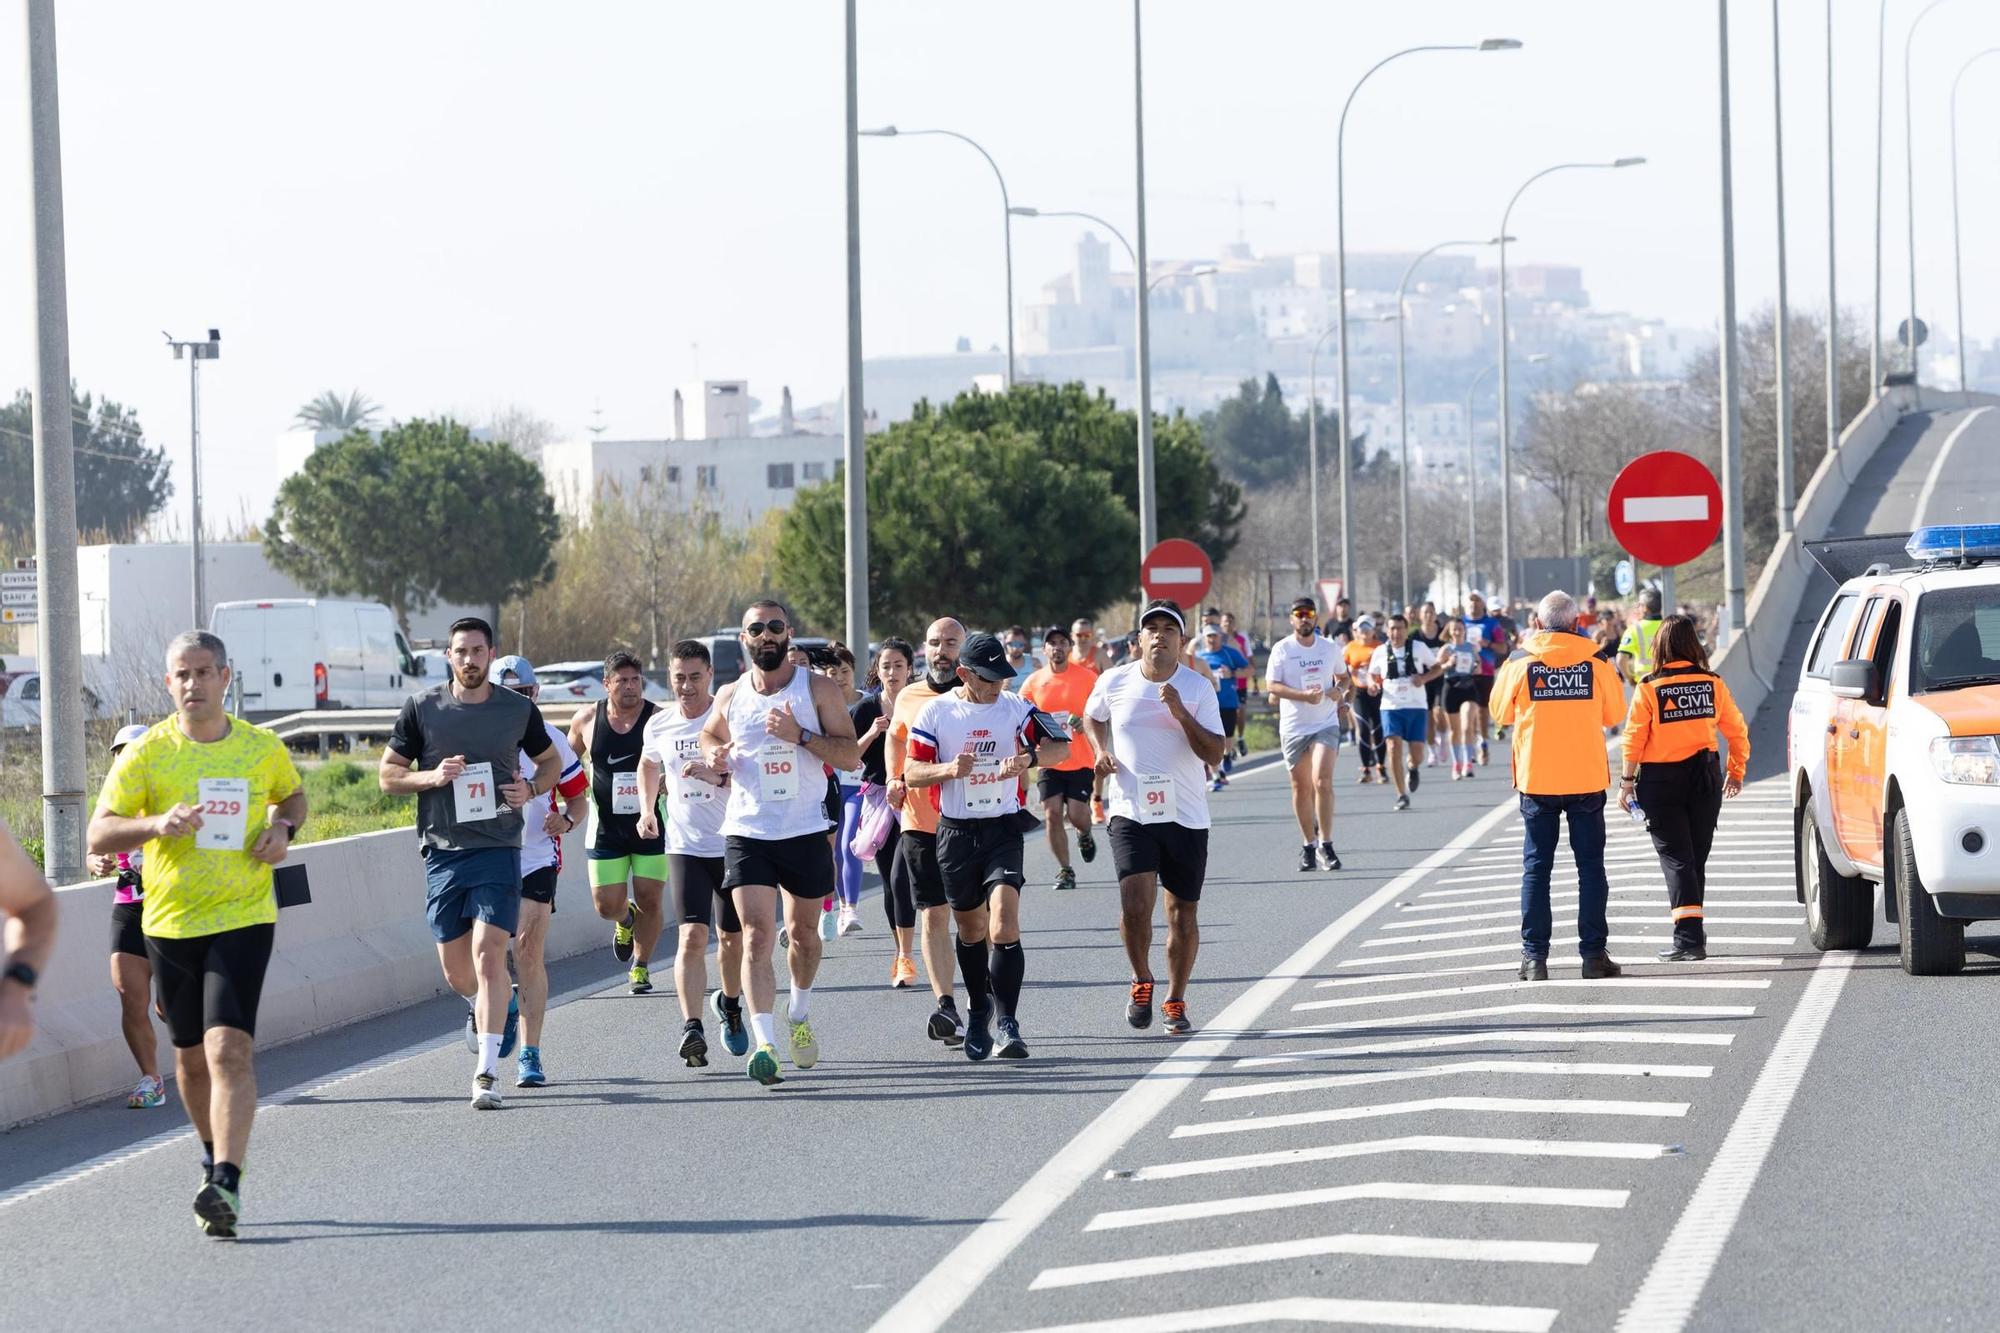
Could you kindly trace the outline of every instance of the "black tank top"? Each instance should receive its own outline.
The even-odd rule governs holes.
[[[629,730],[621,734],[608,722],[607,701],[596,702],[590,750],[592,798],[600,823],[636,827],[638,814],[617,815],[612,812],[612,774],[623,772],[637,772],[644,743],[644,729],[658,708],[651,700],[643,700],[639,718]]]

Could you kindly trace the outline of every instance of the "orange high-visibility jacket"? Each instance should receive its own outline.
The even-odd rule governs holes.
[[[1711,673],[1699,670],[1686,661],[1666,662],[1657,675],[1640,683],[1635,689],[1623,735],[1623,755],[1627,766],[1681,761],[1703,750],[1716,751],[1718,734],[1728,739],[1727,776],[1740,782],[1746,773],[1750,747],[1746,722],[1723,680]]]
[[[1516,789],[1529,795],[1552,796],[1603,792],[1610,781],[1604,729],[1619,724],[1623,714],[1623,688],[1610,664],[1597,658],[1595,642],[1569,631],[1537,631],[1522,643],[1525,655],[1508,660],[1497,672],[1489,709],[1495,723],[1516,727],[1512,740],[1513,778]]]

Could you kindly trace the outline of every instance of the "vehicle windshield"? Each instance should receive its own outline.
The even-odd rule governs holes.
[[[2000,583],[1935,590],[1924,595],[1918,604],[1910,686],[1912,693],[2000,682]]]

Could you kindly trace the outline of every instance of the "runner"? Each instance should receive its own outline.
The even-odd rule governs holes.
[[[34,991],[54,944],[59,913],[54,892],[9,830],[4,820],[0,820],[0,914],[7,918],[0,925],[0,1061],[26,1048],[34,1036]]]
[[[629,993],[640,996],[653,990],[649,965],[664,927],[662,904],[667,871],[664,845],[659,837],[643,838],[636,832],[641,806],[638,773],[645,726],[656,713],[656,704],[644,698],[645,677],[638,657],[620,648],[605,658],[606,699],[577,710],[567,731],[572,749],[587,764],[591,778],[591,820],[587,856],[594,908],[601,918],[614,923],[612,947],[615,959],[629,965]]]
[[[122,1032],[141,1076],[126,1103],[129,1109],[150,1109],[164,1104],[164,1085],[158,1074],[157,1041],[150,1008],[152,971],[141,927],[144,894],[142,874],[143,851],[87,856],[87,868],[93,876],[117,875],[111,918],[110,970],[115,991],[119,994]],[[109,747],[114,763],[125,746],[143,737],[148,728],[137,723],[120,728]]]
[[[688,1068],[705,1067],[708,1049],[702,1014],[705,994],[709,1011],[717,1019],[725,1049],[737,1057],[748,1054],[749,1036],[742,1010],[743,928],[732,896],[723,890],[726,845],[722,830],[729,783],[728,770],[709,766],[702,753],[701,736],[714,706],[712,660],[707,646],[699,640],[684,640],[672,645],[669,666],[674,705],[657,710],[645,726],[639,771],[641,810],[636,830],[643,839],[663,836],[678,928],[675,985],[684,1023],[678,1054]],[[708,995],[706,961],[709,940],[720,918],[717,958],[719,989]],[[665,819],[661,819],[661,795],[665,795]]]
[[[1166,887],[1168,995],[1162,1006],[1164,1032],[1177,1037],[1193,1031],[1186,1009],[1186,992],[1199,948],[1198,906],[1204,883],[1210,817],[1201,778],[1206,769],[1227,761],[1227,706],[1178,660],[1184,631],[1177,603],[1155,598],[1141,612],[1142,661],[1113,670],[1100,680],[1085,709],[1086,727],[1099,756],[1096,765],[1110,777],[1112,817],[1109,830],[1121,891],[1121,933],[1133,974],[1126,1017],[1131,1026],[1142,1030],[1151,1024],[1156,981],[1151,966],[1152,919],[1159,888]]]
[[[1248,659],[1227,641],[1220,624],[1204,626],[1197,656],[1212,672],[1220,713],[1220,720],[1225,741],[1236,733],[1241,711],[1241,697],[1238,691],[1239,673],[1248,666]],[[1233,760],[1226,743],[1223,754],[1213,775],[1212,790],[1219,791],[1225,787],[1233,767]]]
[[[1442,766],[1450,728],[1443,706],[1444,679],[1441,671],[1426,686],[1426,705],[1428,710],[1426,734],[1429,766]],[[1427,600],[1420,606],[1418,619],[1410,624],[1411,638],[1431,649],[1435,659],[1441,662],[1446,639],[1445,629],[1434,602]]]
[[[1225,611],[1219,619],[1225,645],[1235,648],[1245,658],[1245,666],[1237,673],[1236,686],[1240,703],[1233,739],[1237,757],[1247,757],[1247,726],[1248,706],[1254,685],[1254,655],[1251,641],[1247,636],[1237,630],[1233,614]]]
[[[1008,692],[1019,693],[1026,680],[1042,665],[1030,654],[1029,631],[1023,626],[1015,625],[1007,628],[1002,637],[1012,675],[1006,685]]]
[[[907,686],[896,701],[887,738],[887,800],[900,814],[902,825],[893,871],[907,889],[919,917],[921,951],[936,1007],[925,1023],[929,1036],[954,1048],[962,1041],[964,1025],[953,1000],[954,955],[950,937],[950,909],[936,859],[937,809],[929,799],[910,799],[904,775],[909,756],[910,728],[921,709],[933,698],[959,690],[957,671],[964,630],[959,621],[948,617],[934,621],[925,633],[926,677]]]
[[[747,1064],[747,1076],[767,1086],[781,1082],[774,1043],[772,954],[780,896],[789,932],[788,960],[791,983],[788,1005],[791,1058],[795,1068],[810,1069],[820,1054],[809,1020],[809,1003],[823,948],[816,929],[821,900],[831,892],[833,868],[825,846],[827,819],[823,804],[822,764],[841,769],[859,765],[859,753],[850,718],[834,683],[789,662],[790,617],[780,602],[764,600],[751,604],[742,617],[741,641],[749,670],[720,691],[701,734],[709,768],[730,773],[730,793],[721,827],[725,842],[723,888],[731,892],[746,935],[743,980],[756,1047]]]
[[[1378,781],[1387,783],[1379,696],[1371,687],[1369,665],[1380,642],[1378,624],[1373,616],[1365,615],[1355,620],[1353,636],[1342,651],[1352,684],[1351,705],[1354,732],[1357,738],[1360,766],[1359,784],[1364,785]]]
[[[1467,595],[1465,622],[1469,640],[1479,652],[1479,669],[1474,688],[1474,706],[1472,719],[1476,733],[1478,762],[1482,767],[1489,763],[1490,700],[1497,671],[1512,652],[1512,640],[1501,617],[1489,613],[1486,602],[1481,593],[1474,591]]]
[[[1426,728],[1429,721],[1426,688],[1441,677],[1443,671],[1431,649],[1410,635],[1407,617],[1399,613],[1389,619],[1387,641],[1373,652],[1368,669],[1369,691],[1377,697],[1378,713],[1384,736],[1387,762],[1398,795],[1393,808],[1400,812],[1410,807],[1410,795],[1419,786],[1424,758]]]
[[[841,769],[834,772],[839,797],[834,838],[838,916],[834,923],[822,919],[823,926],[831,925],[838,936],[852,935],[864,930],[857,911],[863,883],[863,865],[850,846],[862,812],[863,767],[858,763],[853,769]],[[857,664],[853,652],[845,645],[835,641],[826,647],[830,658],[823,673],[839,687],[844,708],[851,716],[863,697],[855,682]]]
[[[561,838],[585,816],[590,780],[562,733],[544,720],[544,725],[562,760],[557,786],[542,803],[523,810],[523,837],[519,860],[522,902],[512,950],[523,1041],[518,1049],[516,1087],[543,1087],[548,1082],[541,1061],[540,1040],[547,1009],[548,983],[544,949],[563,859]],[[531,664],[517,654],[496,659],[490,671],[499,684],[536,703],[540,688]],[[518,753],[519,776],[531,782],[537,764],[523,752]]]
[[[471,1107],[478,1110],[499,1109],[504,1102],[497,1088],[498,1062],[514,1051],[519,1015],[505,969],[509,945],[521,912],[520,856],[525,810],[556,787],[565,763],[537,708],[522,695],[492,686],[492,631],[484,619],[465,617],[453,622],[447,636],[451,679],[407,699],[381,756],[377,783],[390,795],[417,795],[417,830],[425,864],[426,912],[446,981],[467,1003],[466,1042],[477,1058]],[[536,761],[533,779],[515,779],[521,751]]]
[[[979,1062],[995,1051],[990,1024],[998,1010],[999,1059],[1025,1059],[1030,1054],[1018,1024],[1018,1004],[1026,967],[1020,929],[1024,826],[1035,822],[1022,808],[1026,774],[1047,749],[1049,763],[1061,763],[1068,751],[1068,730],[1028,700],[1003,690],[1012,670],[1000,639],[980,632],[966,638],[958,666],[961,691],[928,701],[912,723],[905,780],[911,787],[931,789],[925,795],[938,811],[937,862],[957,927],[956,957],[968,991],[968,1013],[962,1044],[966,1057]]]
[[[200,1228],[213,1238],[234,1238],[241,1212],[241,1182],[256,1106],[254,1037],[261,992],[275,937],[277,916],[272,867],[284,862],[307,811],[306,795],[284,744],[272,733],[230,716],[224,708],[232,676],[224,643],[207,632],[189,630],[168,643],[165,682],[176,711],[127,746],[107,777],[88,831],[88,851],[102,856],[144,848],[147,880],[142,925],[162,1011],[173,1043],[179,1093],[203,1149],[203,1183],[192,1204]],[[22,980],[11,963],[1,989]]]
[[[1448,723],[1454,782],[1475,776],[1475,732],[1473,711],[1476,707],[1475,685],[1478,679],[1479,652],[1468,640],[1464,620],[1455,616],[1445,622],[1446,640],[1441,657],[1445,665],[1443,707]]]
[[[1294,601],[1291,611],[1293,633],[1272,647],[1266,668],[1266,687],[1270,701],[1278,706],[1281,753],[1289,773],[1295,815],[1303,840],[1299,871],[1338,870],[1342,866],[1331,840],[1334,813],[1333,770],[1339,747],[1338,710],[1342,692],[1339,681],[1350,673],[1340,650],[1316,631],[1317,610],[1313,599],[1302,597]]]
[[[910,681],[915,654],[908,641],[892,636],[881,641],[866,681],[867,693],[850,711],[861,750],[864,801],[881,800],[886,804],[887,774],[887,735],[897,700]],[[882,897],[895,948],[889,986],[896,989],[913,987],[917,975],[914,957],[917,912],[908,877],[894,874],[896,850],[901,836],[892,810],[887,834],[873,856],[882,885]]]
[[[1058,762],[1041,761],[1036,789],[1045,815],[1044,825],[1050,850],[1059,866],[1053,887],[1057,890],[1075,889],[1077,880],[1070,860],[1068,828],[1076,829],[1078,849],[1086,863],[1093,861],[1098,851],[1092,831],[1090,802],[1094,789],[1095,752],[1080,733],[1080,718],[1100,674],[1085,663],[1071,661],[1072,637],[1060,625],[1046,631],[1043,642],[1044,665],[1020,688],[1023,697],[1064,724],[1073,737],[1065,758]]]

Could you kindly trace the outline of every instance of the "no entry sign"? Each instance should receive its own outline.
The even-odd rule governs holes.
[[[1676,451],[1654,451],[1638,457],[1621,470],[1610,488],[1607,518],[1614,537],[1624,549],[1641,562],[1666,567],[1687,563],[1709,547],[1719,534],[1722,518],[1721,492],[1717,480],[1705,465],[1690,455]]]
[[[1192,541],[1175,538],[1158,542],[1143,559],[1141,570],[1142,587],[1149,598],[1172,598],[1186,611],[1194,611],[1211,586],[1212,564],[1204,551]]]

